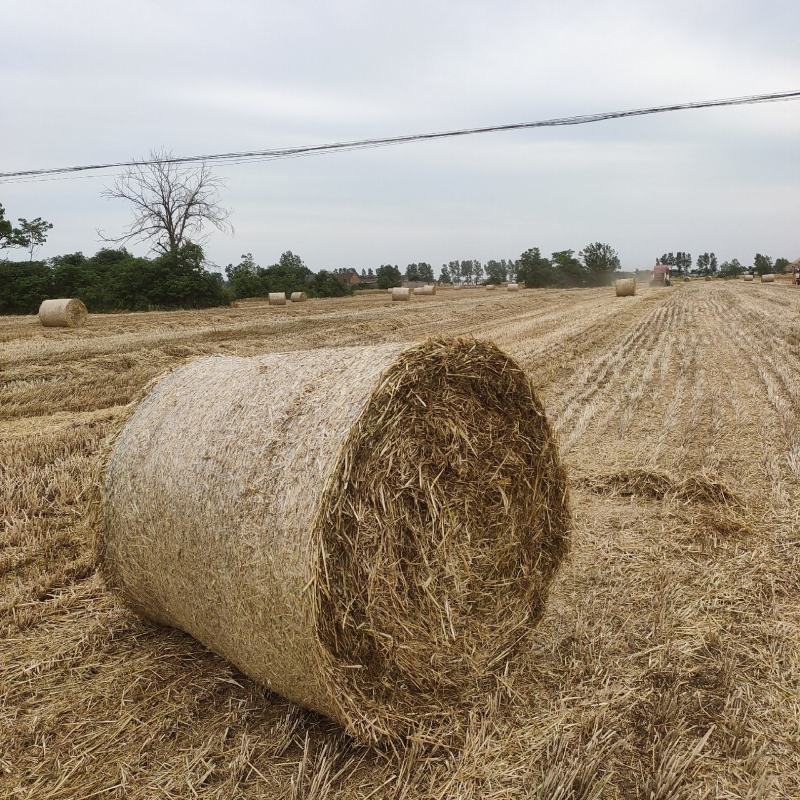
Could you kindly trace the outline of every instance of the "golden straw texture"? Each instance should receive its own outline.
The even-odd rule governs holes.
[[[290,298],[291,302],[295,303],[296,302],[305,302],[307,299],[307,295],[305,292],[297,291],[291,293]]]
[[[615,289],[617,297],[632,296],[636,295],[636,282],[635,278],[625,278],[623,279],[619,279],[615,281]]]
[[[408,301],[410,298],[410,289],[407,287],[395,287],[391,289],[391,293],[392,301]]]
[[[753,275],[749,274],[745,274],[742,279],[746,282],[753,282]]]
[[[363,741],[393,740],[414,735],[430,741],[451,740],[463,733],[469,710],[484,703],[522,657],[567,544],[569,517],[565,478],[548,421],[528,378],[514,361],[492,345],[468,340],[431,340],[423,344],[312,350],[250,358],[217,357],[195,361],[162,379],[134,413],[119,438],[107,467],[103,559],[105,575],[142,615],[186,631],[271,690],[334,719]]]
[[[77,299],[50,299],[42,301],[38,313],[40,323],[47,327],[68,327],[72,328],[84,326],[88,317],[88,312],[83,302]]]
[[[773,283],[775,280],[775,275],[773,274],[765,274],[761,275],[761,282],[764,283]]]
[[[519,287],[517,283],[508,283],[507,286],[507,291],[515,292],[519,290]]]
[[[269,305],[286,305],[286,296],[285,292],[270,292],[268,295],[268,301]]]

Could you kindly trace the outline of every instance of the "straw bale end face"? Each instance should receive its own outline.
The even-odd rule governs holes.
[[[336,720],[363,741],[394,740],[437,728],[457,737],[468,710],[488,699],[500,675],[520,661],[568,543],[569,517],[565,476],[545,413],[521,367],[494,346],[469,340],[434,340],[409,348],[404,345],[318,350],[248,359],[210,358],[182,367],[159,383],[126,425],[108,465],[105,501],[104,569],[110,579],[143,614],[188,632],[271,690]]]

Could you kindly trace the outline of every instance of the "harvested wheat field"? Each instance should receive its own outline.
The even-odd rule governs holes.
[[[3,521],[0,617],[0,796],[44,800],[83,798],[557,798],[561,799],[800,798],[800,433],[796,419],[800,377],[800,293],[790,286],[697,281],[670,288],[646,288],[622,301],[610,290],[439,291],[435,297],[398,304],[384,292],[280,307],[253,300],[233,309],[91,316],[84,328],[43,328],[35,317],[0,317],[0,483]],[[513,670],[500,670],[487,697],[463,719],[464,735],[458,745],[433,746],[419,737],[386,747],[360,744],[329,719],[272,695],[186,634],[143,620],[104,586],[94,549],[101,518],[101,477],[110,437],[119,433],[152,379],[199,356],[264,357],[346,346],[414,345],[433,336],[470,336],[495,344],[525,369],[554,427],[567,477],[574,520],[570,548],[554,578],[542,614]]]

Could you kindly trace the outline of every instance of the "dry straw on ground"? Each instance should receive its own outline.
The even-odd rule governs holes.
[[[411,347],[398,344],[195,361],[164,378],[141,404],[119,438],[109,465],[106,485],[104,559],[106,574],[137,610],[156,621],[183,629],[273,691],[335,719],[360,740],[457,738],[470,709],[483,704],[524,655],[550,583],[566,549],[569,523],[565,478],[548,421],[527,376],[517,364],[493,345],[455,339],[433,340]]]
[[[297,291],[291,293],[290,298],[291,302],[295,303],[298,302],[305,302],[307,299],[307,295],[305,292]]]
[[[83,302],[78,299],[47,299],[41,303],[38,314],[41,324],[46,327],[68,327],[72,328],[84,326],[88,317],[88,312]]]
[[[270,292],[268,295],[268,301],[269,305],[285,305],[287,301],[285,292]]]
[[[636,293],[636,280],[633,278],[623,278],[615,281],[615,291],[617,297],[634,296]]]
[[[391,294],[392,301],[408,301],[410,298],[410,289],[407,287],[395,287],[390,290]]]
[[[761,275],[761,282],[764,283],[771,283],[775,282],[775,275],[773,274],[765,274]]]

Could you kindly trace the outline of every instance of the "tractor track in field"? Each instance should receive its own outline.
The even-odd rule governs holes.
[[[528,291],[512,295],[471,289],[395,305],[376,295],[278,309],[255,303],[225,310],[94,317],[87,331],[43,331],[32,318],[0,320],[0,796],[54,800],[76,797],[285,797],[330,800],[365,798],[496,798],[590,795],[618,800],[676,797],[800,798],[800,711],[795,700],[800,679],[800,543],[797,519],[800,434],[793,412],[800,390],[800,293],[789,287],[715,281],[644,290],[633,298],[615,298],[610,290]],[[527,369],[557,430],[569,476],[575,520],[571,554],[555,581],[547,612],[534,634],[527,671],[498,693],[498,703],[476,715],[464,750],[442,756],[413,746],[398,760],[357,748],[332,725],[260,689],[186,636],[138,620],[104,588],[92,550],[105,438],[120,428],[131,402],[155,376],[192,358],[422,339],[432,335],[470,335],[494,341]],[[736,505],[666,493],[613,492],[586,481],[641,473],[723,486],[740,499]]]

